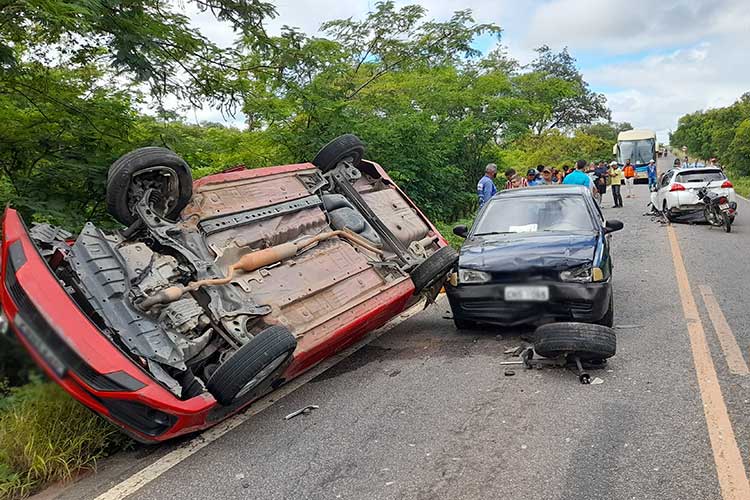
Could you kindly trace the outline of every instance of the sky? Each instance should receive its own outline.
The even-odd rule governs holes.
[[[428,9],[428,17],[445,20],[456,10],[471,9],[477,22],[493,22],[503,29],[501,44],[509,48],[509,54],[524,64],[533,59],[535,47],[545,44],[557,51],[567,47],[593,90],[606,94],[613,120],[630,122],[634,127],[655,129],[660,141],[666,141],[670,130],[675,130],[679,116],[698,110],[729,105],[750,89],[750,66],[747,55],[750,51],[750,9],[746,0],[714,0],[708,1],[668,0],[471,0],[423,0],[418,1],[398,1],[397,6],[416,2]],[[307,33],[315,33],[324,20],[363,16],[376,2],[365,0],[275,0],[278,17],[267,22],[268,31],[277,34],[283,25],[295,26]],[[231,45],[234,34],[208,15],[188,11],[193,23],[203,34],[222,45]],[[474,41],[475,48],[487,52],[499,42],[491,36]],[[222,121],[221,116],[211,109],[196,111],[195,118]]]

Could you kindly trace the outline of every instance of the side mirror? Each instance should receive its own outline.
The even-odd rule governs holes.
[[[468,228],[464,225],[458,225],[453,228],[453,233],[458,236],[464,238],[468,237]]]
[[[609,220],[606,222],[605,229],[605,234],[607,234],[621,230],[624,226],[623,222],[616,220]]]

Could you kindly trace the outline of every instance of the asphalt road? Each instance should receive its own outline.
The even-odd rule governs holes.
[[[605,216],[625,222],[625,228],[613,236],[618,352],[605,369],[591,373],[604,381],[598,385],[580,385],[574,373],[560,369],[528,370],[517,368],[511,377],[498,362],[509,359],[504,350],[524,343],[518,332],[502,329],[460,333],[453,327],[446,299],[410,319],[132,493],[132,499],[236,498],[281,499],[429,499],[433,498],[594,499],[742,499],[719,481],[729,473],[709,437],[711,410],[726,405],[731,427],[720,429],[722,443],[740,448],[743,474],[750,457],[750,375],[731,372],[702,293],[710,289],[740,350],[741,361],[747,362],[750,332],[747,327],[750,296],[745,291],[750,239],[750,203],[739,199],[740,212],[731,234],[703,225],[674,225],[699,318],[685,318],[667,226],[643,214],[648,198],[646,185],[637,185],[635,199],[625,199],[625,208],[612,209],[611,194],[605,194]],[[94,498],[172,448],[164,447],[125,453],[103,464],[98,473],[62,490],[46,493],[61,498]],[[705,409],[687,325],[702,325],[721,390]],[[285,421],[283,416],[310,403],[321,407],[312,414]]]

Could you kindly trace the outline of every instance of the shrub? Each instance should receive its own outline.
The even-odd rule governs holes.
[[[82,470],[94,468],[98,459],[105,456],[111,451],[126,446],[129,440],[112,425],[89,411],[52,383],[36,382],[11,390],[0,411],[0,498],[13,498],[27,496],[50,482],[70,479]]]

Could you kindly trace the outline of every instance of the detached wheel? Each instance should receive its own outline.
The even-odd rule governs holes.
[[[354,167],[358,167],[364,154],[365,146],[357,136],[352,134],[346,134],[336,138],[323,147],[311,162],[325,173],[333,169],[340,163],[345,160],[349,160]]]
[[[250,392],[272,377],[278,376],[296,348],[296,340],[292,333],[284,326],[272,326],[259,333],[237,351],[214,371],[207,383],[206,388],[221,405],[229,405],[234,401]]]
[[[169,149],[158,147],[145,147],[127,153],[114,162],[109,169],[106,190],[107,211],[118,221],[129,226],[136,220],[134,207],[148,189],[154,189],[156,193],[153,209],[162,216],[168,219],[175,219],[190,200],[192,193],[192,176],[188,164],[180,157]]]
[[[563,356],[572,357],[577,356],[584,361],[608,359],[616,354],[616,338],[615,333],[611,328],[596,324],[574,323],[567,323],[563,322],[544,325],[538,328],[535,333],[534,351],[542,356],[550,358],[557,358]]]
[[[438,250],[421,263],[414,268],[410,275],[415,287],[415,295],[436,284],[447,276],[448,272],[453,268],[458,259],[458,252],[450,246],[445,246]]]

